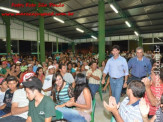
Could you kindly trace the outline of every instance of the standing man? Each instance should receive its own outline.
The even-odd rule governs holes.
[[[113,57],[108,60],[104,70],[103,73],[102,85],[103,84],[105,83],[105,78],[108,72],[110,76],[110,82],[112,94],[113,97],[115,97],[117,104],[120,100],[120,97],[122,89],[123,84],[125,85],[127,81],[128,75],[128,66],[125,58],[124,58],[119,55],[120,51],[120,47],[118,45],[115,45],[112,47],[112,51]],[[123,82],[124,78],[125,75],[125,83]]]
[[[130,59],[128,63],[129,70],[131,70],[131,76],[128,81],[128,83],[133,80],[137,80],[141,81],[141,79],[151,74],[151,70],[152,66],[150,60],[151,59],[149,59],[144,56],[143,55],[144,52],[142,47],[137,47],[136,50],[136,55],[135,57]]]

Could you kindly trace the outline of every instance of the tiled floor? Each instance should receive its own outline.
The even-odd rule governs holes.
[[[111,117],[111,113],[106,111],[103,106],[103,101],[101,101],[99,93],[97,93],[95,97],[96,99],[96,105],[94,118],[95,122],[110,122]],[[109,92],[110,91],[105,92],[107,93],[103,93],[103,100],[105,100],[108,104]],[[124,97],[121,97],[121,101],[122,101]]]

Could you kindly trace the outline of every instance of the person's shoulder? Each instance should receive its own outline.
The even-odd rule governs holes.
[[[150,61],[150,59],[144,56],[143,55],[143,59],[146,61]]]
[[[52,103],[53,104],[54,103],[52,99],[48,96],[44,96],[44,98],[43,98],[46,104],[48,103]]]
[[[23,93],[25,92],[24,88],[20,89],[17,89],[14,93],[14,94]]]

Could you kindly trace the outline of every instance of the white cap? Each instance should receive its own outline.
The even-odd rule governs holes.
[[[28,67],[31,67],[32,65],[33,64],[28,64],[27,68]]]
[[[34,73],[28,73],[24,75],[23,78],[23,82],[30,78],[31,77],[35,76],[34,75]]]
[[[20,64],[22,62],[18,61],[17,60],[16,64]]]
[[[56,68],[52,65],[51,64],[48,68],[48,70],[54,68]]]

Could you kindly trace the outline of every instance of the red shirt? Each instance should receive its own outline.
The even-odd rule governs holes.
[[[156,98],[159,98],[160,101],[161,96],[163,93],[163,84],[158,85],[156,86],[152,84],[151,87],[151,91]],[[149,115],[155,115],[156,112],[159,107],[158,105],[158,107],[154,106],[153,107],[148,99],[147,94],[146,92],[145,94],[145,99],[147,104],[149,104],[150,108]]]

